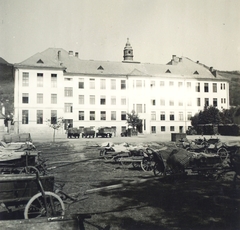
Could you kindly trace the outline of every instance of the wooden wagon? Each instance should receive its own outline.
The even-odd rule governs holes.
[[[64,204],[62,200],[58,195],[53,192],[54,186],[54,177],[49,175],[39,176],[38,170],[36,169],[36,174],[4,174],[0,175],[0,195],[1,213],[0,218],[4,218],[4,216],[8,216],[9,213],[17,211],[23,212],[24,218],[26,219],[47,216],[45,217],[50,217],[63,216],[65,212],[65,208]]]

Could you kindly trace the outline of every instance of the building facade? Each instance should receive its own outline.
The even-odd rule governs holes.
[[[227,80],[211,68],[207,68],[201,64],[184,57],[179,58],[174,55],[168,64],[147,64],[133,61],[133,50],[128,40],[123,50],[123,62],[96,61],[79,59],[78,53],[68,52],[62,49],[50,48],[40,53],[36,54],[24,61],[15,65],[14,113],[15,129],[16,133],[27,132],[35,132],[42,133],[51,132],[46,123],[47,118],[51,120],[55,117],[63,117],[66,122],[62,130],[63,133],[69,123],[74,127],[111,127],[117,136],[127,128],[126,114],[134,110],[143,121],[142,133],[160,133],[183,132],[191,125],[190,118],[203,109],[204,105],[212,105],[220,109],[229,109],[229,84]]]

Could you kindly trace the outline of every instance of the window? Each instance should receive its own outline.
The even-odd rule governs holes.
[[[225,90],[225,83],[221,83],[221,90]]]
[[[116,120],[116,111],[111,111],[111,120]]]
[[[183,86],[183,82],[178,82],[178,87],[181,88]]]
[[[161,106],[165,106],[165,99],[160,99],[160,104]]]
[[[216,107],[217,107],[217,98],[213,98],[213,106]]]
[[[39,104],[43,104],[43,94],[42,93],[38,93],[37,96],[37,103]]]
[[[179,121],[183,121],[184,120],[183,117],[183,112],[179,112]]]
[[[84,104],[84,95],[79,95],[79,104]]]
[[[51,110],[51,124],[56,124],[57,122],[57,110]]]
[[[95,111],[90,111],[90,120],[95,120]]]
[[[90,104],[95,104],[95,95],[90,95]]]
[[[43,73],[37,73],[37,87],[43,87]]]
[[[165,132],[166,129],[165,126],[161,126],[161,132]]]
[[[174,106],[174,100],[169,100],[169,104],[170,106]]]
[[[160,87],[164,87],[165,83],[164,85],[164,81],[160,81]]]
[[[71,87],[65,87],[64,89],[64,93],[65,97],[72,97],[73,95],[73,88]]]
[[[205,106],[209,106],[209,98],[205,98]]]
[[[84,120],[84,111],[79,111],[79,120]]]
[[[126,81],[125,80],[121,80],[121,89],[126,89]]]
[[[170,114],[170,120],[174,120],[174,113],[172,111]]]
[[[151,126],[151,133],[156,133],[156,126]]]
[[[160,120],[165,120],[165,112],[161,112],[160,116]]]
[[[196,92],[200,92],[200,83],[196,83]]]
[[[192,101],[190,97],[187,102],[187,106],[192,106]]]
[[[56,88],[57,86],[57,74],[51,74],[51,86],[52,88]]]
[[[78,85],[79,89],[84,89],[84,79],[83,78],[79,78],[79,80]]]
[[[151,113],[151,120],[154,120],[152,121],[156,120],[156,113],[157,112],[153,111]]]
[[[23,72],[22,75],[22,86],[29,86],[29,73],[27,72]]]
[[[208,83],[204,83],[204,92],[209,92],[208,85]]]
[[[217,92],[217,83],[213,83],[212,87],[213,85],[213,92]]]
[[[115,79],[111,79],[111,89],[116,89],[116,80]]]
[[[170,131],[175,131],[175,127],[174,126],[170,126]]]
[[[156,105],[156,101],[157,100],[153,99],[152,98],[151,103],[154,107]]]
[[[172,81],[170,81],[169,84],[169,86],[174,86],[174,82]]]
[[[142,88],[142,80],[136,80],[136,88]]]
[[[121,126],[121,132],[125,132],[126,130],[126,126]]]
[[[191,89],[191,82],[187,82],[187,88],[190,89]],[[200,87],[200,86],[199,85],[199,87]]]
[[[197,106],[201,106],[201,98],[197,98]]]
[[[73,104],[71,103],[65,103],[64,106],[64,112],[67,113],[72,113],[73,111]]]
[[[121,98],[121,105],[126,105],[126,98],[124,97],[125,98]]]
[[[142,104],[136,104],[136,111],[137,109],[136,113],[142,113]]]
[[[102,105],[106,105],[106,100],[105,96],[101,96],[100,99],[100,104]]]
[[[57,104],[57,94],[51,94],[51,104]]]
[[[29,103],[29,94],[27,93],[23,93],[22,96],[22,103],[26,104]]]
[[[37,124],[43,124],[43,110],[37,110]]]
[[[116,105],[116,98],[117,97],[113,96],[111,98],[111,105]]]
[[[187,120],[191,120],[192,114],[191,112],[188,112],[187,116]]]
[[[95,89],[95,79],[90,79],[90,84],[89,82],[90,86],[90,89]]]
[[[28,124],[29,120],[28,110],[22,110],[22,124]]]
[[[179,100],[178,103],[179,106],[183,106],[183,101],[181,100]]]
[[[126,112],[125,111],[121,111],[121,120],[126,120]]]
[[[104,79],[100,79],[100,89],[106,89],[106,80]]]
[[[151,87],[155,87],[155,81],[151,81]]]
[[[101,111],[100,114],[100,120],[106,120],[106,111]]]

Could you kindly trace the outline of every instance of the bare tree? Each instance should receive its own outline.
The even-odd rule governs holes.
[[[64,122],[64,121],[63,117],[58,117],[60,118],[54,117],[50,119],[47,119],[46,121],[49,127],[53,129],[53,142],[55,142],[55,136],[56,130],[57,130],[62,127],[62,126]]]

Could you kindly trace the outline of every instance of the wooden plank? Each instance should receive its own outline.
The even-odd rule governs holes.
[[[63,219],[59,218],[59,219],[56,218],[51,220],[46,218],[35,218],[37,219],[21,220],[10,220],[0,221],[0,229],[4,229],[13,230],[17,229],[20,230],[35,230],[39,229],[50,230],[74,230],[81,229],[79,225],[83,225],[82,220],[78,221],[77,218],[73,219]]]

